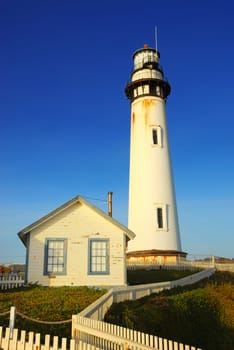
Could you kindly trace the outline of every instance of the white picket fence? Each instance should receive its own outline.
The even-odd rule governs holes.
[[[45,336],[44,342],[41,341],[41,335],[38,333],[30,332],[26,333],[23,329],[20,333],[18,329],[14,329],[12,335],[10,328],[6,328],[0,327],[0,349],[3,350],[66,350],[70,347],[70,350],[75,350],[75,341],[73,340],[70,341],[70,344],[67,344],[67,338],[61,338],[61,344],[59,344],[59,339],[57,336],[53,336],[52,343],[50,335]]]
[[[43,341],[41,338],[41,333],[27,332],[23,330],[19,332],[18,329],[14,329],[12,338],[10,332],[11,334],[10,328],[6,328],[0,327],[0,349],[3,350],[76,350],[102,350],[97,347],[86,343],[81,340],[70,339],[70,342],[67,341],[67,338],[61,338],[61,339],[57,336],[51,337],[50,335],[46,334]]]
[[[0,278],[0,289],[3,290],[17,288],[22,287],[24,284],[24,280],[23,276],[19,275],[9,274],[5,275],[1,275]]]
[[[96,320],[95,320],[77,315],[72,317],[73,331],[73,339],[75,339],[75,350],[79,350],[80,341],[88,344],[95,349],[98,348],[105,350],[153,350],[151,349],[160,350],[201,350],[201,349],[193,346],[187,345],[163,338],[141,332]]]

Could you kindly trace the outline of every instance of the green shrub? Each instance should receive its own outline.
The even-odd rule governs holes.
[[[150,269],[151,270],[136,269],[138,270],[127,270],[127,280],[129,285],[134,285],[152,283],[153,283],[176,280],[190,275],[199,271],[198,269],[192,271],[188,270],[179,271],[179,270]]]

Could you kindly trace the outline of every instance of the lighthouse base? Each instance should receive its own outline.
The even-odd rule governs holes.
[[[127,253],[127,264],[128,266],[135,265],[175,265],[180,263],[186,260],[187,253],[185,252],[178,251],[172,250],[158,250],[154,249],[152,250],[148,250],[132,251]]]

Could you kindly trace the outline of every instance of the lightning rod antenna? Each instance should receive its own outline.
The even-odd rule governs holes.
[[[157,26],[155,26],[155,47],[157,52],[158,50],[158,32],[157,34],[158,30],[157,32]]]

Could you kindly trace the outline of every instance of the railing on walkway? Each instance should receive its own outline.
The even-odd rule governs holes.
[[[192,274],[186,277],[173,281],[164,282],[124,287],[114,288],[90,305],[79,314],[80,316],[89,317],[93,319],[102,321],[103,320],[107,310],[109,309],[113,302],[121,302],[127,300],[136,300],[150,294],[159,292],[166,289],[170,289],[177,286],[183,286],[196,283],[197,282],[212,275],[216,269],[213,268],[205,270]]]
[[[187,345],[163,338],[130,329],[107,323],[76,315],[74,316],[72,321],[73,325],[73,339],[75,339],[75,350],[78,350],[80,341],[90,344],[91,347],[98,348],[105,350],[122,350],[126,349],[143,350],[177,350],[181,349],[186,350],[202,350],[193,346]]]
[[[174,270],[181,271],[188,270],[193,271],[197,269],[208,269],[213,267],[218,271],[234,272],[234,260],[226,259],[219,258],[214,256],[209,256],[205,258],[201,256],[188,256],[186,260],[182,259],[174,263],[161,263],[153,262],[149,260],[143,264],[139,258],[139,261],[135,260],[133,262],[127,261],[127,270],[136,270],[140,269],[149,270],[156,270],[160,269],[167,270]]]
[[[214,267],[215,261],[215,257],[213,256],[193,256],[189,255],[185,258],[187,259],[178,257],[178,260],[177,260],[173,262],[161,261],[156,261],[149,258],[145,261],[143,263],[141,258],[135,258],[133,262],[133,260],[127,260],[127,269],[154,269],[175,270],[179,271],[188,270],[194,270],[198,268],[205,269],[209,268]]]
[[[60,339],[56,336],[53,337],[52,342],[50,335],[46,335],[44,341],[41,340],[41,336],[39,333],[27,332],[23,330],[19,333],[18,329],[14,329],[12,338],[10,335],[10,328],[6,328],[0,327],[0,349],[3,350],[52,350],[50,349],[57,350],[69,350],[67,349],[74,350],[75,348],[75,344],[74,340],[70,340],[70,344],[67,344],[67,339],[65,338]],[[86,349],[81,347],[80,349]]]
[[[8,275],[0,275],[0,290],[4,290],[16,288],[22,287],[24,284],[24,277],[20,275],[10,274],[6,274]]]
[[[234,263],[226,264],[228,263],[216,263],[215,266],[216,270],[219,271],[231,272],[234,273]]]

